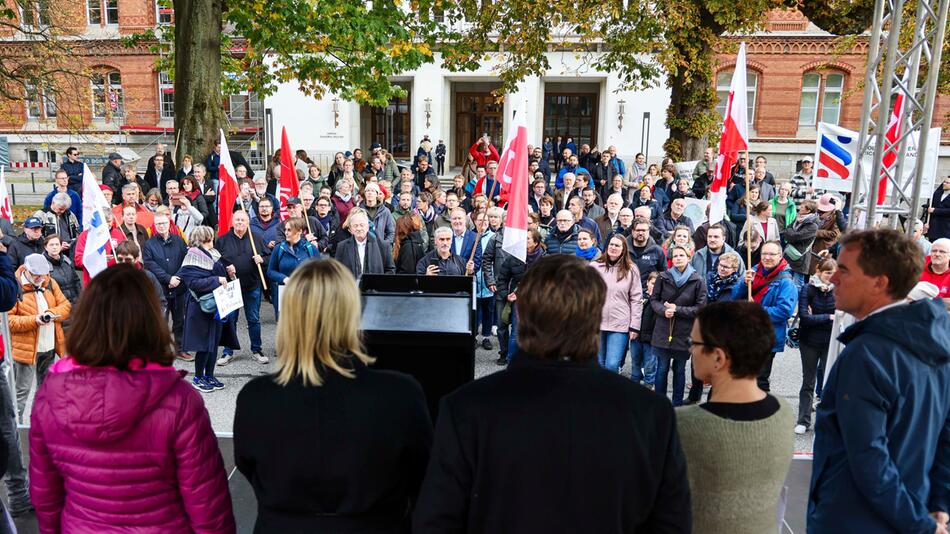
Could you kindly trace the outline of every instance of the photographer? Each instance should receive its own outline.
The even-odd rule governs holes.
[[[64,335],[61,323],[69,316],[71,306],[58,285],[50,276],[50,264],[42,254],[31,254],[26,257],[23,265],[16,272],[16,278],[20,285],[21,297],[9,314],[11,343],[13,350],[17,413],[22,418],[26,402],[33,384],[34,366],[38,386],[42,384],[48,369],[56,354],[64,354]]]
[[[63,250],[69,251],[74,241],[81,231],[80,223],[76,217],[70,210],[72,203],[71,197],[64,193],[57,193],[51,201],[49,210],[36,212],[35,216],[43,221],[43,238],[55,235],[61,238]]]
[[[180,186],[178,181],[174,180],[169,180],[165,186],[168,205],[172,211],[171,222],[181,231],[183,236],[189,236],[194,229],[201,225],[204,219],[204,215],[189,197],[184,193],[180,192]],[[195,198],[201,198],[203,204],[203,197],[198,197],[196,193]]]

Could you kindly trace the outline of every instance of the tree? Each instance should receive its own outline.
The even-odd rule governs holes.
[[[356,102],[383,105],[404,91],[389,80],[391,76],[416,68],[431,60],[435,24],[401,8],[401,3],[392,1],[365,2],[361,0],[237,0],[226,5],[220,0],[174,0],[175,25],[173,42],[167,44],[175,66],[175,126],[181,135],[177,154],[208,154],[218,136],[218,129],[224,127],[223,95],[238,87],[266,96],[276,90],[278,83],[295,81],[303,92],[319,98],[329,92]],[[231,41],[244,49],[235,55],[230,48]],[[226,64],[222,77],[222,59]]]

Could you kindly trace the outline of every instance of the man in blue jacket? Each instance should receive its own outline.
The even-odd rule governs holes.
[[[817,411],[814,457],[808,508],[808,533],[863,533],[894,532],[928,534],[946,533],[950,499],[950,318],[940,301],[924,300],[909,304],[904,300],[922,272],[922,258],[916,244],[901,233],[893,230],[872,230],[849,233],[842,239],[837,271],[832,279],[837,307],[858,319],[838,339],[846,345],[830,370]]]
[[[66,159],[62,163],[60,169],[66,172],[68,177],[68,188],[76,193],[81,195],[82,181],[84,170],[84,166],[83,162],[79,160],[79,150],[75,147],[71,146],[66,149]]]

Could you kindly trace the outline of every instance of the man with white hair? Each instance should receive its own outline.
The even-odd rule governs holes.
[[[597,224],[603,239],[602,245],[606,243],[614,233],[619,233],[622,229],[619,228],[619,218],[620,212],[623,207],[623,202],[622,195],[618,193],[613,193],[606,198],[604,213],[594,219]]]
[[[913,240],[922,247],[924,257],[929,256],[930,254],[932,243],[924,235],[924,223],[919,219],[915,219],[914,226]]]
[[[71,210],[72,201],[69,195],[61,192],[55,194],[50,204],[50,209],[44,212],[38,212],[34,214],[43,221],[43,238],[52,235],[56,235],[60,237],[63,249],[68,251],[81,231],[81,226],[78,220]]]
[[[436,276],[465,276],[473,274],[475,266],[473,261],[468,261],[455,253],[452,246],[453,236],[453,230],[442,226],[434,231],[434,239],[435,247],[419,260],[416,266],[417,275]]]
[[[930,254],[925,260],[925,264],[924,269],[920,278],[920,282],[928,282],[934,284],[939,290],[938,297],[944,299],[944,301],[950,303],[950,239],[946,238],[940,238],[933,242],[930,250]]]
[[[390,250],[373,234],[369,233],[369,220],[364,210],[354,207],[346,221],[351,237],[340,242],[335,251],[335,258],[346,266],[358,282],[364,273],[375,274],[395,274],[395,267]]]

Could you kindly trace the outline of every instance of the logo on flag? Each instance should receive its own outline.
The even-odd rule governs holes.
[[[95,177],[88,166],[84,164],[82,187],[83,227],[88,231],[85,248],[83,252],[83,264],[90,277],[94,277],[108,266],[106,247],[110,240],[109,226],[105,219],[104,210],[110,209]]]
[[[858,152],[858,133],[838,126],[826,123],[819,123],[817,130],[815,161],[815,176],[813,184],[816,189],[844,192],[851,192],[853,185],[853,178]]]

